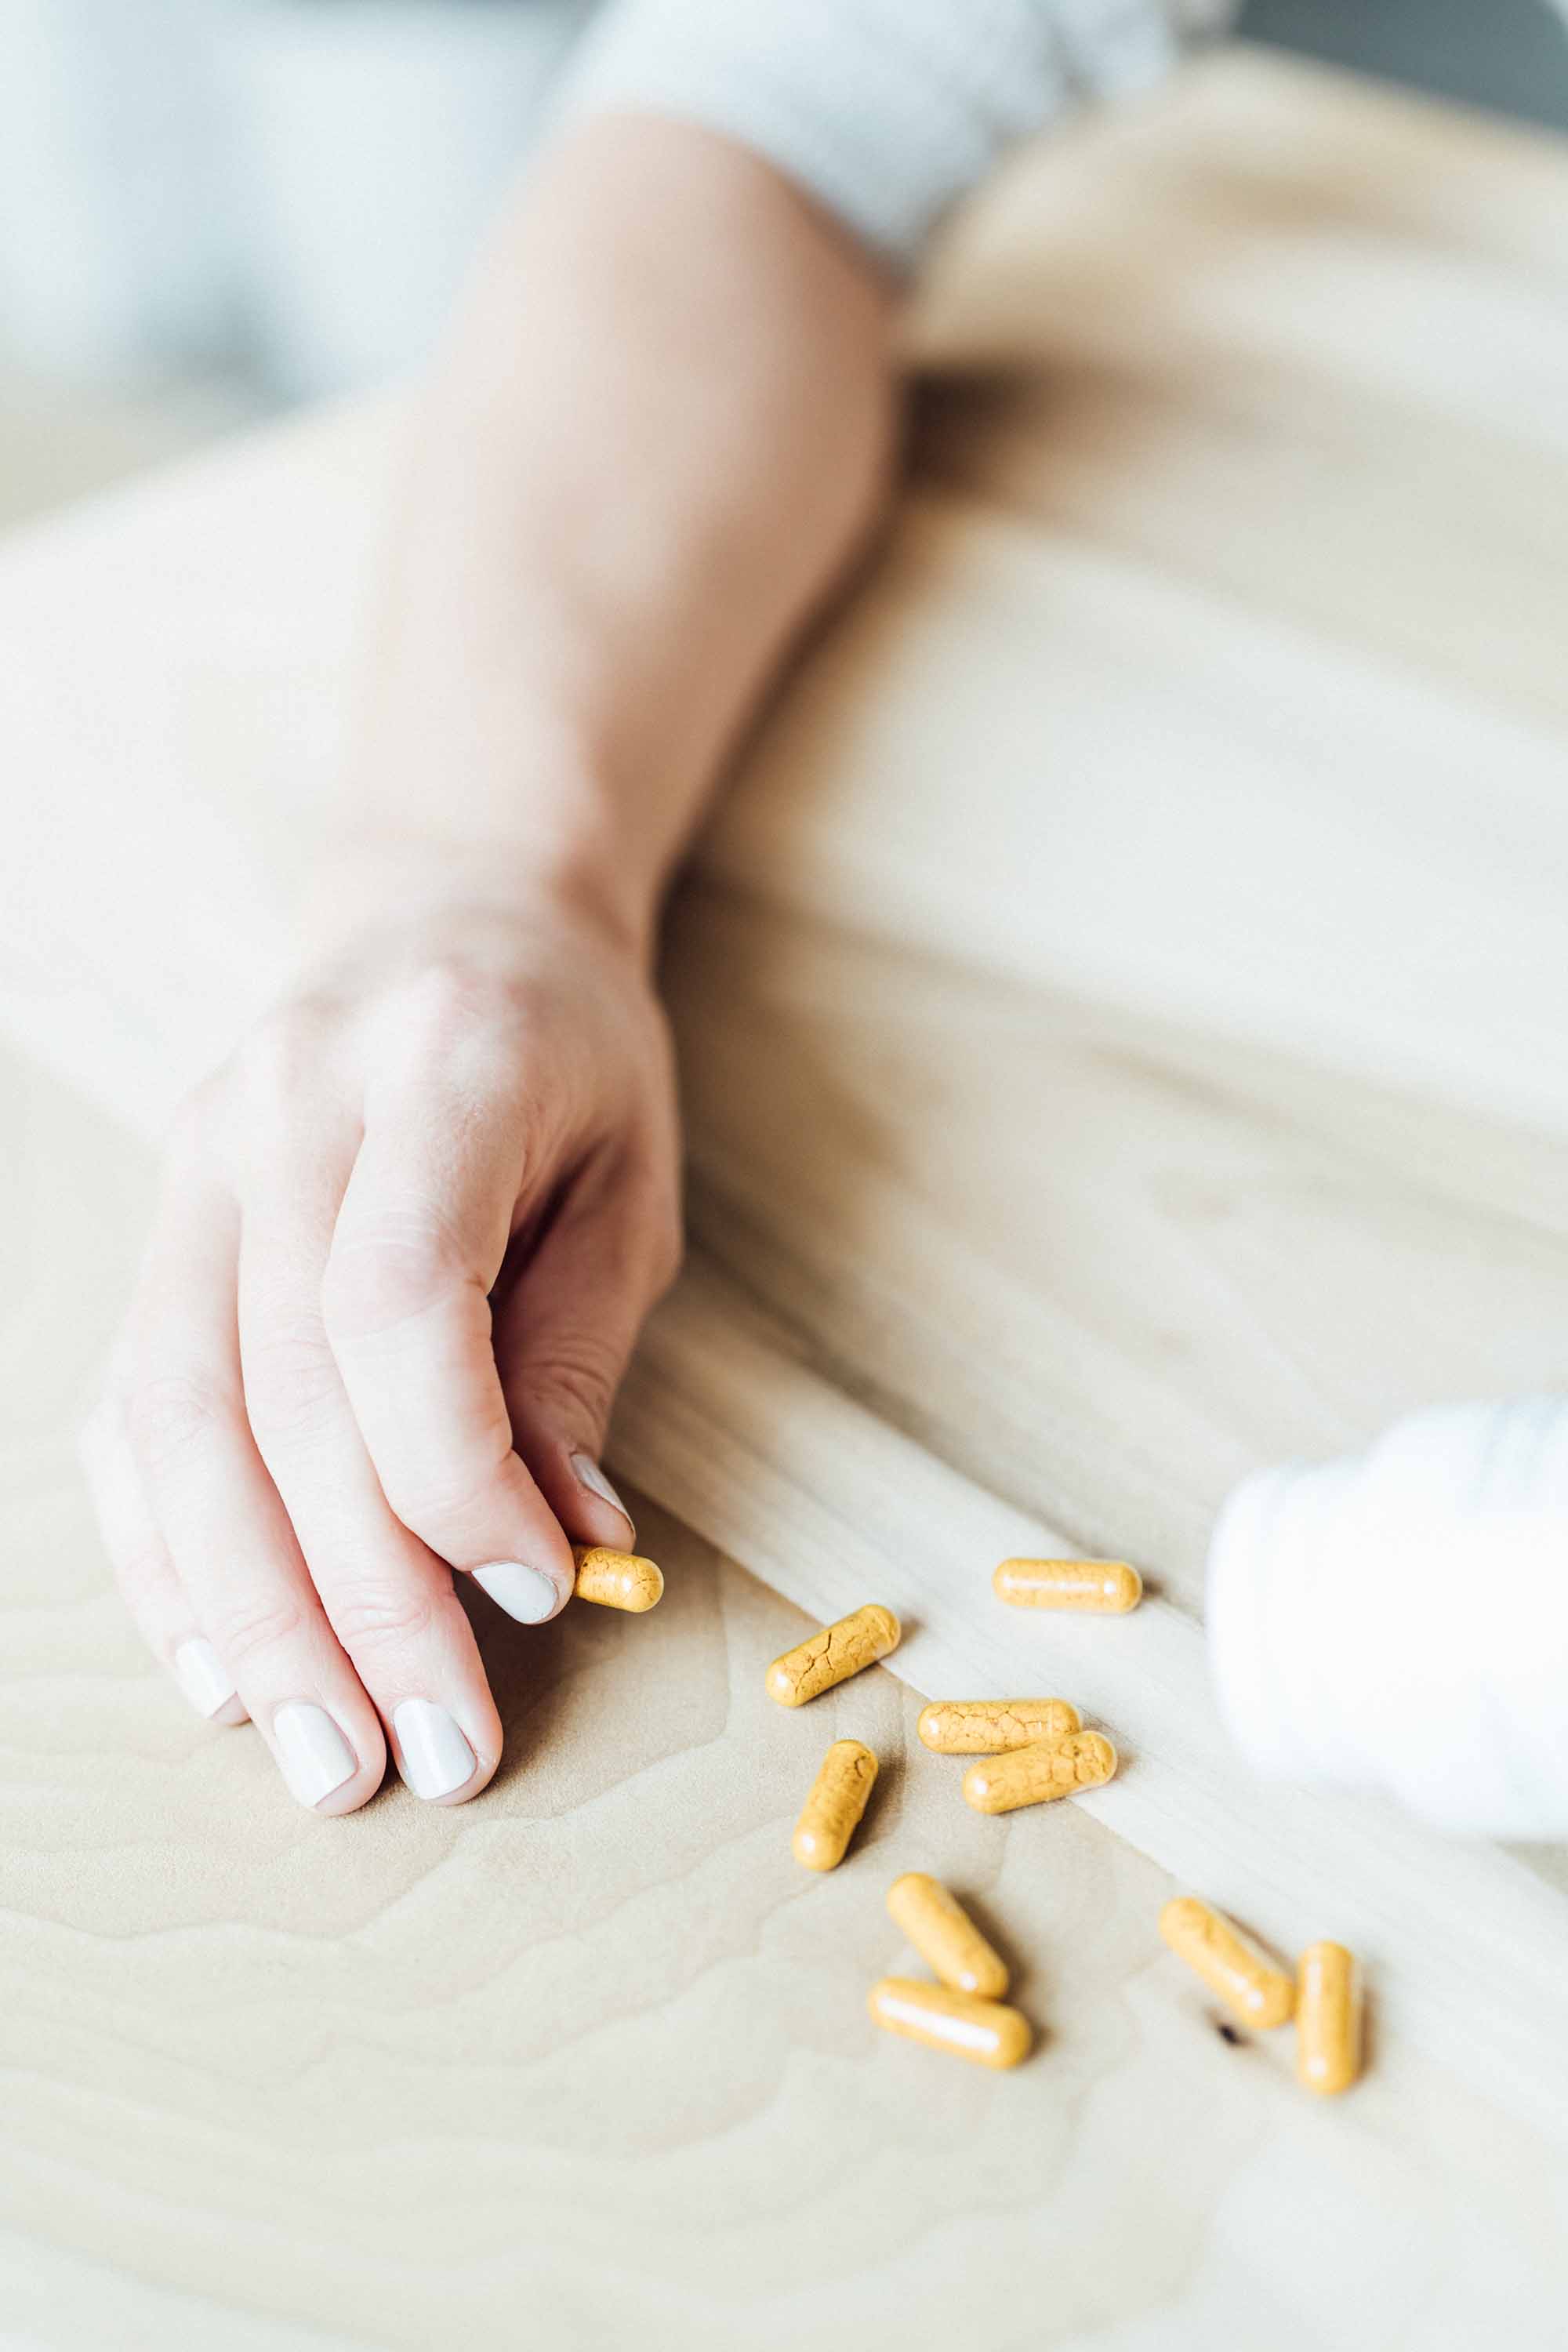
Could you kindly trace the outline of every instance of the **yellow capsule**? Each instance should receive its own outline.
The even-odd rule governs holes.
[[[1143,1589],[1139,1572],[1126,1562],[1106,1560],[1035,1559],[1019,1558],[1004,1560],[994,1572],[993,1588],[999,1599],[1015,1607],[1076,1611],[1102,1613],[1124,1613],[1138,1605]]]
[[[1027,1698],[1011,1700],[933,1702],[922,1709],[918,1724],[919,1738],[931,1750],[951,1754],[994,1754],[1080,1730],[1080,1713],[1071,1703],[1060,1698]]]
[[[1033,2039],[1028,2022],[1016,2009],[971,1994],[920,1980],[889,1977],[877,1982],[868,1999],[873,2021],[890,2032],[997,2070],[1013,2066],[1027,2054]]]
[[[995,1814],[1038,1803],[1056,1801],[1108,1782],[1117,1769],[1117,1752],[1110,1739],[1100,1732],[1079,1731],[1058,1738],[1043,1740],[972,1765],[963,1777],[963,1793],[967,1803],[976,1811]]]
[[[1362,2067],[1363,2014],[1361,1971],[1355,1958],[1346,1948],[1329,1940],[1310,1946],[1300,1958],[1296,1992],[1297,2078],[1308,2089],[1323,2096],[1342,2093],[1357,2080]]]
[[[774,1701],[788,1707],[802,1705],[889,1655],[899,1644],[902,1629],[894,1612],[879,1604],[868,1604],[841,1620],[816,1631],[799,1645],[777,1658],[767,1670],[766,1689]]]
[[[878,1760],[873,1751],[858,1740],[845,1738],[830,1745],[794,1832],[792,1848],[795,1860],[807,1868],[824,1872],[837,1867],[861,1819],[878,1773]]]
[[[1168,1902],[1160,1915],[1160,1932],[1166,1942],[1236,2013],[1242,2022],[1259,2029],[1277,2027],[1289,2021],[1295,2003],[1294,1980],[1226,1917],[1197,1898],[1187,1896]]]
[[[574,1547],[575,1598],[635,1614],[653,1609],[662,1597],[665,1583],[659,1567],[650,1559],[605,1547]]]
[[[887,1907],[892,1919],[944,1985],[959,1991],[998,2000],[1007,1990],[1008,1971],[1005,1963],[948,1889],[926,1874],[909,1873],[895,1881],[887,1896]]]

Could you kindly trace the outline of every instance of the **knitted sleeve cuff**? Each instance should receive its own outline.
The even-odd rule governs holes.
[[[765,156],[898,270],[911,268],[936,221],[956,199],[984,178],[1006,145],[1048,122],[1084,95],[1111,95],[1145,87],[1166,72],[1181,47],[1183,0],[616,0],[595,22],[568,68],[557,95],[557,121],[622,110],[670,114],[726,134]]]

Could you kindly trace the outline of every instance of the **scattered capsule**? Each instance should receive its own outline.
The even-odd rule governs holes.
[[[868,1604],[847,1616],[812,1633],[807,1639],[775,1660],[767,1670],[766,1689],[774,1701],[788,1707],[803,1705],[891,1654],[900,1641],[901,1628],[894,1612],[879,1604]]]
[[[1007,1990],[1008,1972],[1005,1964],[948,1889],[929,1874],[910,1872],[894,1882],[886,1899],[891,1918],[944,1985],[955,1990],[998,2000]]]
[[[858,1739],[843,1738],[829,1746],[794,1832],[791,1847],[796,1861],[816,1871],[830,1871],[841,1862],[864,1811],[879,1770],[876,1754]]]
[[[1296,1990],[1297,2078],[1306,2089],[1325,2096],[1342,2093],[1357,2080],[1362,2068],[1363,2004],[1360,1965],[1347,1948],[1331,1941],[1320,1941],[1308,1948],[1300,1958]]]
[[[1297,1992],[1292,1978],[1222,1915],[1195,1897],[1173,1899],[1161,1912],[1160,1932],[1169,1946],[1247,2025],[1260,2029],[1277,2027],[1290,2020]]]
[[[573,1547],[575,1570],[574,1593],[577,1599],[628,1612],[640,1613],[653,1608],[662,1597],[665,1583],[660,1570],[653,1560],[605,1547]]]
[[[1032,2043],[1032,2031],[1022,2013],[1009,2006],[943,1986],[913,1979],[888,1977],[877,1982],[868,1997],[868,2009],[875,2022],[886,2030],[994,2069],[1009,2068],[1026,2056]]]
[[[1118,1758],[1113,1743],[1102,1733],[1081,1730],[1058,1738],[1044,1740],[974,1763],[964,1774],[962,1786],[965,1801],[974,1811],[994,1814],[1061,1799],[1108,1782],[1116,1771]]]
[[[1039,1559],[1016,1558],[1004,1560],[994,1573],[993,1587],[999,1599],[1014,1607],[1075,1611],[1101,1613],[1123,1613],[1136,1607],[1143,1589],[1139,1572],[1126,1562],[1107,1560]]]
[[[1082,1728],[1079,1710],[1071,1703],[1060,1698],[1027,1698],[1011,1700],[933,1702],[921,1710],[918,1725],[919,1738],[930,1750],[951,1754],[993,1754],[1031,1745],[1042,1739],[1068,1735]]]

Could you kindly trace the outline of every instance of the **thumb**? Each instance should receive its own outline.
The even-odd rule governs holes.
[[[621,1168],[605,1176],[584,1171],[498,1316],[495,1345],[516,1448],[571,1539],[628,1549],[636,1541],[632,1518],[602,1466],[601,1454],[613,1402],[645,1318],[673,1276],[679,1255],[679,1230],[672,1197],[652,1177]]]

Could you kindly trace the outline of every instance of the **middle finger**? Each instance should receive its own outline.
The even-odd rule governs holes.
[[[450,1571],[392,1514],[363,1444],[321,1320],[321,1284],[345,1172],[318,1163],[278,1169],[243,1207],[239,1272],[239,1335],[247,1410],[264,1461],[282,1497],[329,1621],[387,1727],[399,1771],[416,1795],[435,1801],[462,1802],[486,1786],[499,1762],[503,1735],[468,1620],[455,1594]]]

